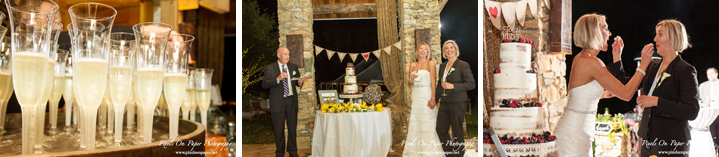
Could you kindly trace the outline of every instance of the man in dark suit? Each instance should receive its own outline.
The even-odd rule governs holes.
[[[284,156],[285,150],[284,126],[286,121],[288,131],[287,150],[290,154],[291,157],[298,157],[296,137],[297,133],[296,129],[297,127],[298,103],[297,91],[295,85],[303,84],[305,77],[298,80],[291,81],[292,78],[301,78],[296,64],[288,63],[289,59],[289,50],[284,47],[280,47],[277,52],[278,61],[270,64],[265,67],[264,76],[262,83],[262,87],[265,89],[270,89],[270,95],[269,93],[271,117],[275,136],[276,150],[276,156],[280,157]]]
[[[456,43],[452,40],[448,40],[444,45],[443,55],[448,61],[441,64],[439,72],[441,82],[436,86],[435,98],[440,98],[436,126],[436,130],[446,156],[450,157],[455,156],[459,157],[464,156],[464,131],[462,126],[465,116],[468,99],[467,91],[474,89],[476,85],[469,64],[458,59],[459,53]],[[449,134],[450,124],[453,132],[453,138]]]

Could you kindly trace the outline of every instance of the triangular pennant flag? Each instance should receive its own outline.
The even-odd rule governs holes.
[[[503,3],[502,6],[503,10],[502,11],[503,16],[508,26],[513,27],[514,27],[516,15],[515,14],[515,3]]]
[[[485,7],[488,13],[490,20],[494,26],[498,29],[501,29],[501,20],[500,22],[501,16],[501,3],[496,2],[489,0],[485,0]]]
[[[401,41],[396,42],[398,43],[393,44],[397,49],[402,50],[401,45]]]
[[[365,52],[367,53],[362,53],[362,56],[365,60],[366,62],[370,56],[370,53],[372,52]]]
[[[328,60],[330,60],[335,53],[335,51],[330,50],[326,50],[328,56]]]
[[[379,59],[380,57],[381,59],[381,50],[376,50],[372,52],[375,56],[376,57]]]
[[[344,53],[338,52],[337,54],[339,55],[340,61],[340,62],[343,61],[344,56],[345,58],[346,53]]]
[[[537,0],[528,0],[528,3],[527,3],[530,9],[531,15],[535,18],[537,18],[537,9],[538,5]]]
[[[384,48],[384,50],[386,53],[391,55],[391,46],[388,46]]]
[[[355,62],[358,55],[359,54],[353,53],[351,54],[349,54],[352,60],[352,62]]]
[[[550,9],[550,2],[548,0],[544,0],[544,1],[546,5],[547,9]]]
[[[523,26],[525,19],[527,5],[527,1],[526,0],[522,0],[517,2],[515,7],[517,20],[522,27],[524,27]]]
[[[316,55],[320,55],[318,54],[322,52],[321,51],[325,50],[324,49],[318,46],[315,46],[315,51]]]

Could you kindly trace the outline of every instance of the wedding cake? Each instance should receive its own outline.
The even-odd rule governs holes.
[[[498,135],[505,135],[521,137],[530,137],[534,134],[542,134],[544,131],[544,119],[543,115],[540,111],[541,103],[538,103],[537,92],[537,78],[536,73],[532,65],[531,56],[532,45],[527,43],[501,43],[500,46],[499,56],[500,60],[499,67],[495,72],[494,77],[494,105],[490,110],[490,124]]]
[[[352,63],[348,63],[346,70],[345,81],[343,91],[344,94],[352,94],[359,93],[358,87],[356,79],[356,74],[355,76],[354,68]]]

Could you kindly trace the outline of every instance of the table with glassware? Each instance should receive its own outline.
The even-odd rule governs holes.
[[[332,157],[336,156],[353,157],[365,157],[386,156],[389,152],[392,141],[391,113],[389,108],[384,108],[383,112],[374,111],[370,112],[338,113],[322,113],[318,110],[316,114],[312,145],[312,157]]]

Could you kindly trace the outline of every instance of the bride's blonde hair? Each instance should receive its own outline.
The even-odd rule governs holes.
[[[428,52],[426,56],[427,61],[428,60],[432,60],[431,49],[428,44],[427,44],[423,42],[419,44],[418,45],[416,49],[415,56],[416,61],[419,61],[419,55],[416,54],[416,52],[419,52],[419,48],[423,45],[427,47]]]

